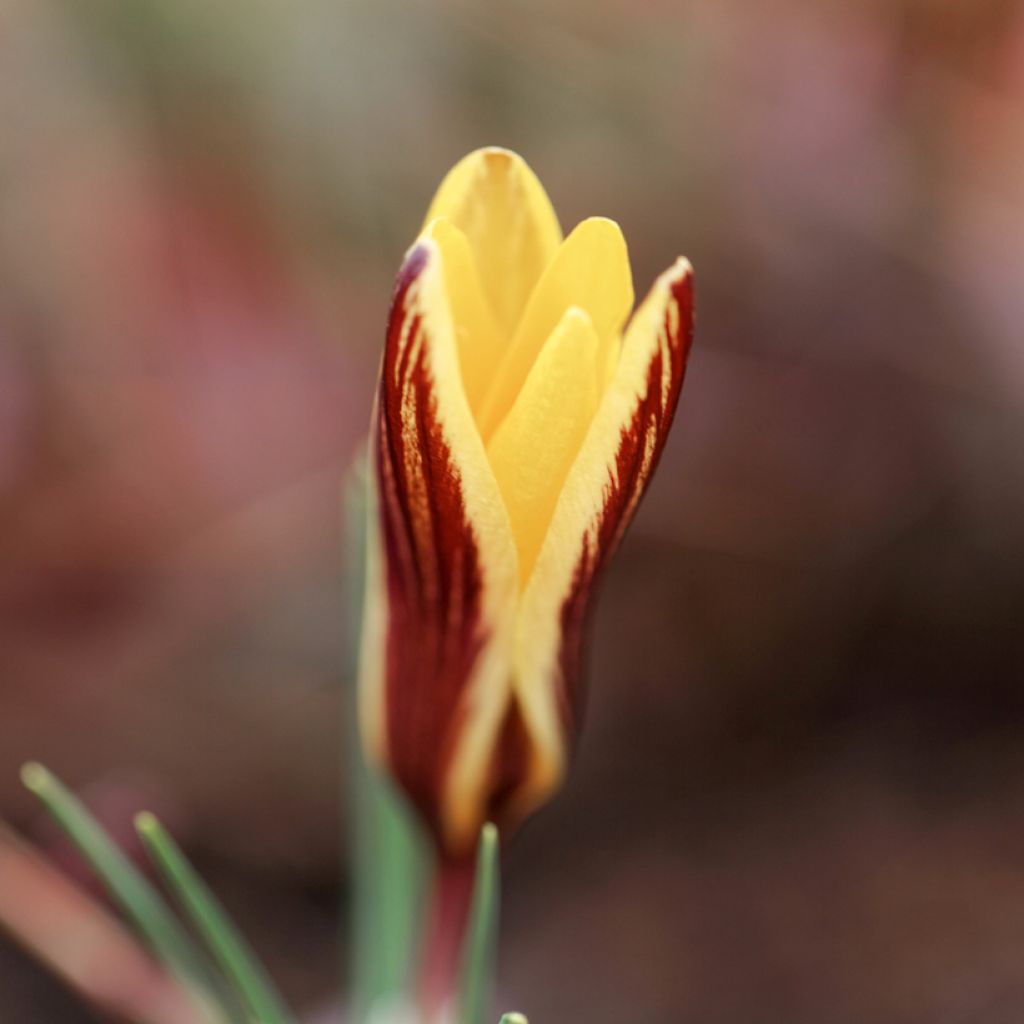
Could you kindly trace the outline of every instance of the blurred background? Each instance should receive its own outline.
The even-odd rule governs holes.
[[[230,0],[2,0],[0,21],[0,812],[85,883],[88,878],[17,784],[19,763],[37,757],[63,776],[128,844],[132,812],[147,805],[167,821],[307,1018],[330,1013],[338,982],[338,910],[350,901],[344,854],[346,641],[340,482],[365,430],[393,275],[443,172],[470,148],[497,143],[521,151],[545,182],[566,229],[591,213],[617,218],[630,243],[638,292],[680,252],[695,263],[700,323],[680,410],[657,480],[606,582],[594,629],[589,718],[569,787],[507,850],[500,997],[538,1024],[902,1022],[1009,1024],[1024,1013],[1024,5],[1010,0],[632,0],[564,1]],[[0,1004],[5,1024],[93,1019],[11,943],[0,939]]]

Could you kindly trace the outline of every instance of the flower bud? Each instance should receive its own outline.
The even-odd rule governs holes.
[[[681,258],[659,277],[632,317],[633,293],[626,244],[616,223],[602,218],[585,219],[564,241],[549,199],[531,170],[513,152],[492,148],[471,153],[447,175],[431,205],[423,231],[404,259],[395,288],[372,424],[367,589],[360,677],[360,726],[366,749],[407,794],[448,856],[471,851],[483,821],[495,820],[504,833],[553,793],[563,777],[582,711],[581,650],[587,614],[600,571],[621,539],[659,459],[677,404],[692,335],[692,278],[689,263]]]

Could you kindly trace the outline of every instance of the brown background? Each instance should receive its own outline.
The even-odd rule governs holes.
[[[608,579],[595,625],[588,729],[567,791],[513,843],[506,860],[501,997],[537,1024],[911,1022],[1007,1024],[1024,1016],[1024,457],[1024,9],[1010,0],[472,2],[201,0],[9,0],[0,7],[0,804],[7,818],[82,874],[16,784],[19,763],[39,757],[77,786],[119,835],[142,804],[165,817],[243,924],[298,1007],[319,1013],[335,989],[337,907],[349,898],[338,846],[346,652],[338,484],[364,430],[392,276],[442,173],[469,148],[494,143],[520,150],[545,181],[566,228],[590,213],[617,218],[630,242],[638,291],[680,251],[696,265],[700,326],[679,415],[655,485]],[[0,1006],[5,1024],[86,1019],[15,947],[0,941]]]

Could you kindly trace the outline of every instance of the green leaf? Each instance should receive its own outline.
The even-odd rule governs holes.
[[[499,888],[499,836],[495,824],[487,823],[482,828],[478,846],[476,871],[468,924],[462,955],[462,969],[458,1018],[459,1024],[485,1024],[494,982],[500,897]]]
[[[364,1019],[374,1006],[400,1000],[409,987],[411,962],[417,945],[424,886],[426,854],[414,821],[386,781],[365,762],[352,766],[354,825],[352,839],[353,952],[352,983],[358,1021]]]
[[[240,997],[243,1004],[258,1024],[290,1024],[292,1019],[272,983],[246,942],[209,889],[192,867],[171,837],[152,814],[145,812],[135,818],[136,828],[157,868],[207,946],[215,961]]]
[[[411,963],[419,937],[419,919],[427,875],[428,853],[416,824],[404,802],[364,758],[358,728],[356,683],[365,577],[368,491],[365,461],[361,459],[351,468],[345,490],[348,609],[347,649],[350,653],[346,669],[350,684],[346,695],[348,792],[350,797],[350,851],[352,906],[352,958],[350,983],[355,1021],[365,1020],[375,1007],[401,1001],[409,986]]]
[[[516,1012],[511,1012],[503,1015],[500,1020],[499,1024],[528,1024],[527,1018],[523,1014]]]
[[[115,901],[161,963],[193,993],[197,984],[214,997],[218,992],[218,984],[199,951],[155,890],[117,847],[81,802],[46,767],[34,762],[23,766],[21,776],[23,783],[44,805],[93,869]],[[228,1007],[220,1006],[221,1012],[236,1020],[245,1020]],[[202,1010],[208,1017],[210,1007],[203,1005]]]

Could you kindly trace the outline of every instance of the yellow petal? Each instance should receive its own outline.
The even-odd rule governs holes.
[[[597,360],[599,369],[600,390],[602,395],[615,375],[621,350],[621,335],[617,330],[602,338]]]
[[[489,438],[513,404],[544,344],[570,305],[587,310],[598,338],[603,341],[617,335],[631,310],[634,297],[627,248],[620,229],[614,221],[594,217],[581,222],[567,238],[542,276],[530,298],[514,336],[495,375],[478,417],[482,436]]]
[[[433,220],[423,232],[436,243],[440,253],[451,317],[455,332],[463,383],[470,406],[475,416],[501,356],[504,343],[484,294],[475,258],[466,235],[449,220],[443,217]]]
[[[667,436],[682,384],[692,335],[692,278],[689,263],[682,258],[659,277],[627,328],[615,373],[562,488],[533,571],[522,594],[516,627],[514,689],[533,746],[532,779],[519,791],[520,815],[540,803],[557,783],[564,766],[567,736],[573,733],[580,709],[580,644],[596,577],[620,540],[645,490]]]
[[[598,403],[604,367],[598,363],[600,341],[588,314],[577,307],[569,308],[549,336],[512,407],[488,445],[488,454],[509,514],[519,554],[519,578],[522,583],[528,578],[548,527],[560,490],[591,422]]]
[[[506,338],[511,336],[529,297],[542,272],[555,255],[562,238],[556,214],[542,185],[523,159],[511,151],[495,147],[475,151],[456,164],[443,181],[428,211],[426,224],[438,217],[446,217],[465,234],[475,254],[483,286],[499,328]]]

